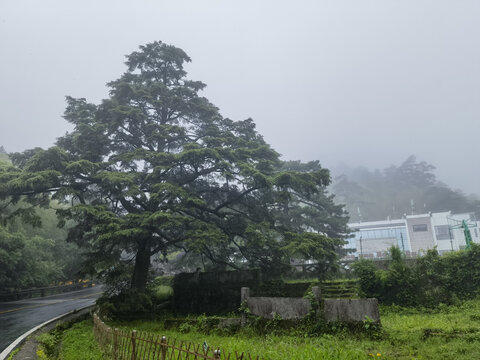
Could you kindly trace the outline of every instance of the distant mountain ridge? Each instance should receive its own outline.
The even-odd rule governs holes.
[[[388,218],[400,218],[405,214],[414,214],[446,211],[450,210],[457,213],[464,212],[474,212],[480,218],[480,200],[474,195],[467,195],[460,191],[455,191],[443,183],[437,180],[433,172],[434,166],[423,161],[418,161],[413,154],[398,166],[393,165],[382,170],[371,171],[365,167],[358,167],[352,168],[344,167],[343,174],[334,176],[331,192],[335,194],[337,203],[343,203],[350,216],[350,222],[382,220]]]

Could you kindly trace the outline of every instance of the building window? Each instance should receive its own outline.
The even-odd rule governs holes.
[[[438,225],[440,226],[435,226],[435,231],[437,240],[449,240],[451,235],[448,225]],[[453,237],[453,232],[452,234],[452,239]]]
[[[416,232],[421,232],[428,231],[428,229],[427,224],[416,224],[418,225],[413,225],[413,231]]]

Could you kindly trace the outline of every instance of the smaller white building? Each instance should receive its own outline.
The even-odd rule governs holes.
[[[401,219],[367,222],[347,224],[353,233],[346,246],[349,249],[356,249],[347,258],[382,258],[386,256],[389,248],[394,245],[398,246],[407,256],[413,257],[418,256],[435,247],[441,253],[463,249],[466,245],[464,230],[461,226],[462,220],[466,222],[469,228],[473,242],[480,243],[480,224],[471,213],[453,214],[449,211],[447,212],[431,213],[415,215],[406,215]]]

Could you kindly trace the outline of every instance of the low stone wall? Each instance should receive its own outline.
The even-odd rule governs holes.
[[[380,317],[378,307],[378,301],[374,298],[367,299],[327,299],[323,300],[324,315],[327,322],[337,321],[344,322],[360,322],[366,320],[368,318],[376,322],[380,322]]]
[[[241,287],[241,302],[245,304],[253,315],[259,316],[265,318],[271,319],[276,315],[280,316],[282,319],[289,320],[300,319],[308,315],[311,308],[311,304],[310,300],[302,298],[282,297],[250,297],[250,289],[246,287]],[[320,301],[320,291],[319,287],[313,287],[312,291],[317,301]],[[244,313],[242,319],[242,324],[245,324],[246,318]]]
[[[375,322],[380,322],[380,318],[377,299],[321,299],[321,295],[319,287],[313,287],[312,291],[317,303],[323,305],[316,308],[322,309],[324,318],[328,322],[337,322],[335,321],[350,323],[361,322],[370,319]],[[275,314],[286,320],[290,320],[301,319],[308,315],[312,307],[311,301],[303,298],[277,297],[250,297],[250,289],[244,286],[241,290],[241,302],[245,304],[250,312],[254,315],[269,319],[273,318]],[[242,326],[246,321],[246,315],[242,314]]]
[[[253,297],[247,299],[247,306],[252,314],[258,316],[265,318],[272,319],[275,314],[280,316],[283,319],[299,319],[305,317],[308,313],[311,306],[309,300],[301,298],[265,297]]]

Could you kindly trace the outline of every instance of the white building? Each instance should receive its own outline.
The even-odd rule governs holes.
[[[347,224],[353,233],[353,237],[348,240],[347,248],[356,250],[349,257],[381,258],[386,256],[386,252],[391,246],[396,245],[408,256],[415,257],[435,247],[441,253],[465,248],[466,244],[464,230],[461,226],[462,220],[466,222],[470,230],[472,241],[480,244],[480,222],[476,221],[472,213],[454,214],[447,212],[431,213],[416,215],[406,215],[401,219],[355,223]]]

